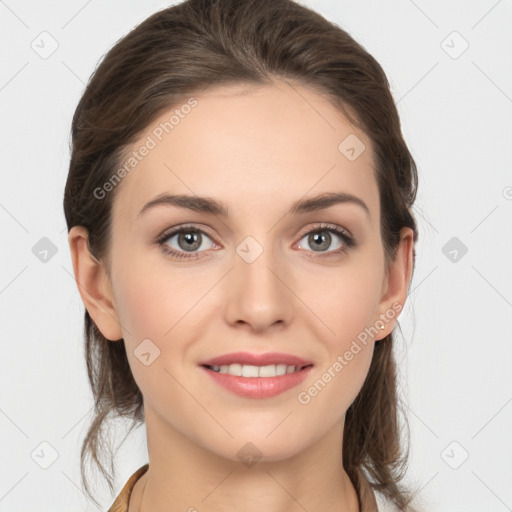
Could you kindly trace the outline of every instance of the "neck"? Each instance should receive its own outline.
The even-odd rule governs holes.
[[[228,510],[238,510],[246,512],[258,512],[262,510],[273,512],[302,512],[306,510],[327,510],[351,512],[359,512],[358,498],[354,487],[342,466],[342,443],[343,425],[338,424],[323,438],[299,453],[288,458],[274,461],[261,459],[254,463],[246,465],[237,460],[227,459],[204,449],[173,430],[169,431],[158,418],[147,410],[146,415],[149,461],[148,471],[140,478],[133,490],[129,505],[129,512],[148,512],[152,510],[218,512]]]

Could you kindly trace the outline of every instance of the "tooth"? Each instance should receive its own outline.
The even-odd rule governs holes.
[[[228,366],[227,373],[231,375],[238,376],[242,376],[242,365],[240,364],[232,364]]]
[[[279,364],[277,365],[276,366],[276,376],[285,375],[287,370],[287,365],[285,364]]]
[[[251,378],[252,377],[266,377],[266,378],[279,376],[296,372],[301,368],[290,365],[283,364],[262,366],[246,365],[235,363],[228,365],[212,365],[211,370],[222,374],[226,374]]]
[[[259,377],[275,377],[276,375],[276,365],[269,365],[267,366],[263,366],[259,368]]]
[[[245,377],[258,377],[259,367],[257,366],[247,365],[243,365],[242,368],[242,376]]]

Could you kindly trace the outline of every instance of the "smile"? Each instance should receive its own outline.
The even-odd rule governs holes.
[[[215,385],[243,398],[260,399],[275,397],[299,385],[303,382],[314,366],[312,362],[290,354],[280,353],[262,353],[258,354],[243,352],[225,354],[199,363],[199,367]]]

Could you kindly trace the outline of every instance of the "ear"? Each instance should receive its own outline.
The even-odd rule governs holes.
[[[384,323],[384,329],[380,329],[375,341],[382,339],[392,332],[396,319],[404,306],[412,274],[413,268],[414,233],[411,228],[405,227],[400,230],[400,240],[383,282],[382,297],[378,309],[379,315],[375,322],[380,326]]]
[[[106,270],[104,262],[100,262],[90,253],[88,243],[88,230],[82,226],[73,226],[68,235],[68,241],[70,248],[75,278],[82,300],[90,316],[100,331],[107,340],[120,340],[123,335],[114,303],[110,279]]]

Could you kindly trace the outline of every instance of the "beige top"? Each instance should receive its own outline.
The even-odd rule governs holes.
[[[131,493],[138,479],[146,472],[150,464],[146,464],[138,469],[129,479],[107,512],[127,512]],[[363,473],[359,471],[359,484],[355,486],[359,501],[360,512],[379,512],[374,491]]]

